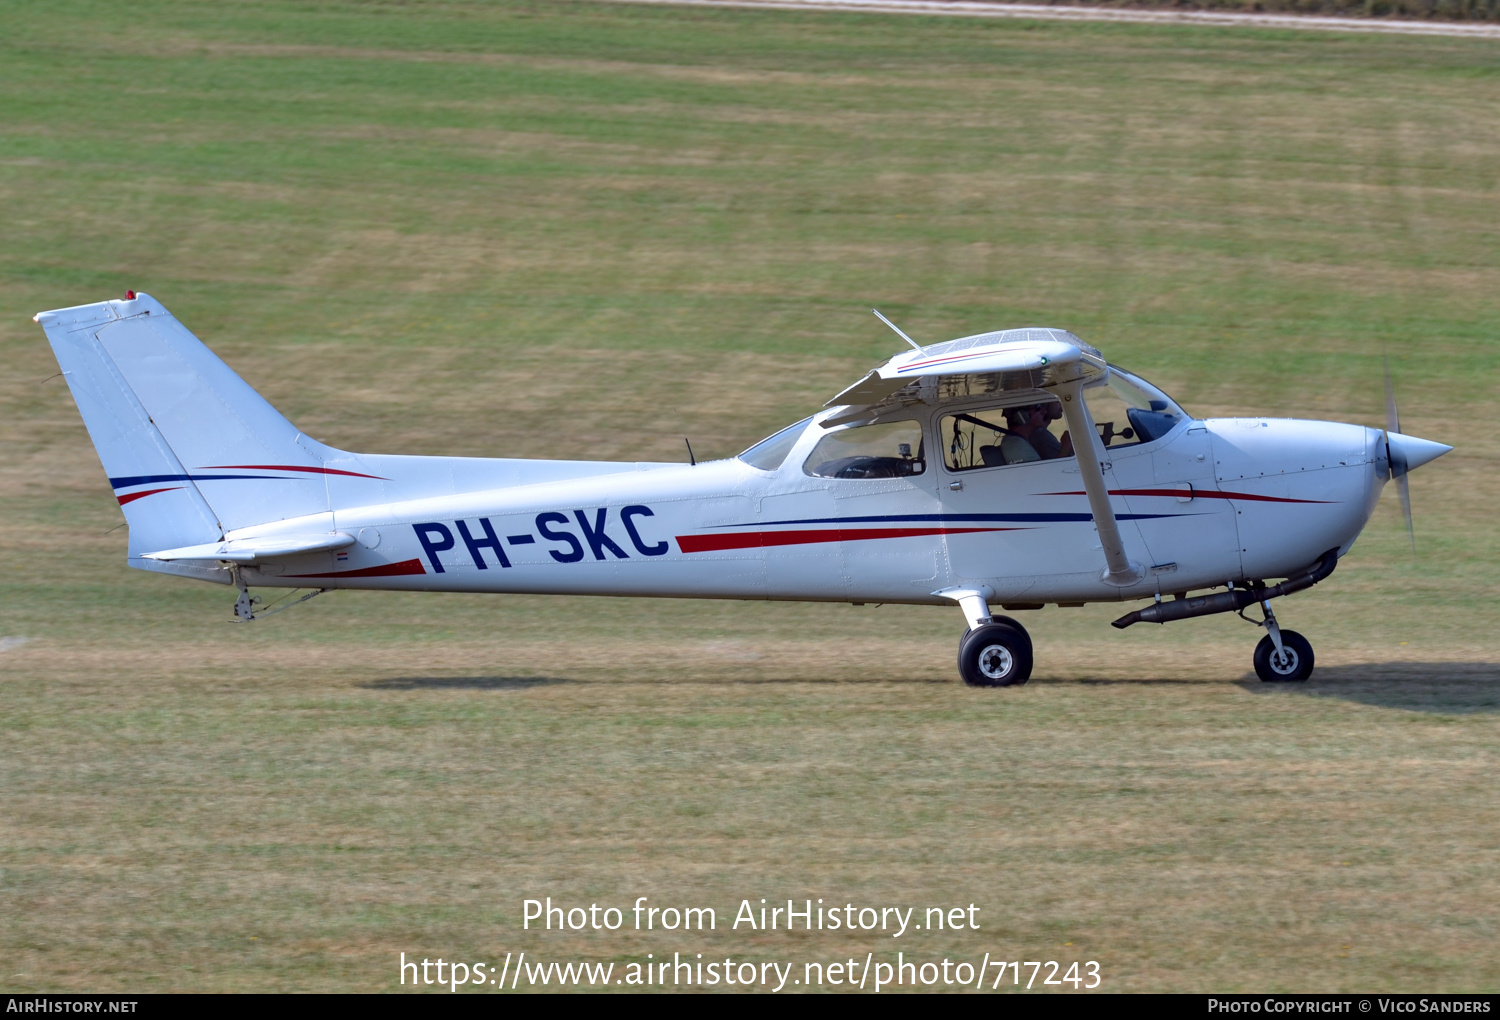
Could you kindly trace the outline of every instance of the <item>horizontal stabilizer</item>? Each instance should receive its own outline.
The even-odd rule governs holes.
[[[246,563],[283,559],[297,556],[346,548],[355,542],[355,537],[341,532],[308,535],[249,538],[209,543],[172,549],[146,554],[144,558],[162,561],[191,560],[212,560]]]

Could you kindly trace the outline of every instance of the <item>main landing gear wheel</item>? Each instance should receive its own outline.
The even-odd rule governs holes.
[[[1280,634],[1285,656],[1278,655],[1272,638],[1268,635],[1262,638],[1255,648],[1253,659],[1256,674],[1263,682],[1305,682],[1312,673],[1314,665],[1314,654],[1311,644],[1298,632],[1281,629]]]
[[[1017,623],[997,621],[982,625],[966,633],[961,640],[958,658],[959,671],[966,685],[979,687],[1000,687],[1026,684],[1033,666],[1032,644],[1025,630]]]

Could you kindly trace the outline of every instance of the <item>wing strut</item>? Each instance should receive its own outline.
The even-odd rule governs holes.
[[[1141,568],[1128,559],[1109,497],[1101,465],[1105,454],[1100,438],[1083,397],[1081,379],[1051,387],[1059,395],[1073,440],[1076,456],[1107,565],[1103,578],[1106,583],[1123,587],[1138,582],[1143,575]]]

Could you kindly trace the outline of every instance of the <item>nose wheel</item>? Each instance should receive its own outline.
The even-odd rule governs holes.
[[[1300,634],[1294,631],[1280,630],[1281,646],[1279,651],[1270,635],[1264,636],[1256,646],[1253,657],[1255,672],[1263,682],[1305,682],[1313,672],[1314,656],[1311,644]]]
[[[1003,617],[980,625],[967,632],[961,640],[958,657],[959,671],[965,683],[975,687],[1005,687],[1025,684],[1029,678],[1033,663],[1032,645],[1029,636],[1020,624]]]
[[[1266,628],[1267,634],[1256,646],[1253,656],[1254,670],[1262,682],[1302,682],[1308,679],[1314,668],[1314,654],[1311,644],[1300,633],[1280,628],[1267,599],[1260,603],[1265,618],[1256,625]]]

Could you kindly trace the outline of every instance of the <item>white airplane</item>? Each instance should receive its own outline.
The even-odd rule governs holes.
[[[1271,418],[1194,419],[1161,390],[1104,360],[1096,349],[1060,328],[1007,329],[920,347],[889,359],[813,414],[726,460],[701,463],[637,463],[374,455],[339,451],[301,433],[149,295],[131,293],[125,298],[38,314],[129,525],[128,563],[136,568],[237,586],[237,618],[258,616],[250,588],[311,589],[301,600],[338,588],[958,605],[969,623],[957,656],[961,678],[975,687],[1024,684],[1032,670],[1032,643],[1020,623],[991,611],[1152,600],[1114,622],[1115,627],[1261,608],[1254,669],[1266,681],[1305,681],[1314,665],[1308,640],[1278,626],[1270,601],[1326,579],[1369,519],[1384,484],[1452,449],[1399,433],[1390,400],[1391,428]]]

